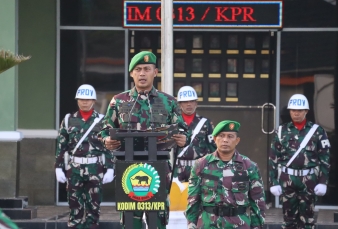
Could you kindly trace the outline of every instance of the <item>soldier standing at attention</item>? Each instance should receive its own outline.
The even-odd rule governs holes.
[[[103,116],[97,112],[92,108],[96,100],[96,91],[91,85],[85,84],[79,87],[75,96],[79,109],[76,113],[66,115],[62,122],[57,140],[57,146],[55,168],[57,181],[63,183],[67,182],[67,195],[70,211],[68,224],[68,228],[85,229],[99,229],[99,224],[100,207],[102,196],[102,184],[108,183],[112,181],[114,177],[114,159],[112,153],[106,149],[97,136],[103,126],[102,121]],[[66,176],[61,168],[66,167]],[[104,174],[105,167],[108,171]]]
[[[187,129],[182,117],[181,112],[174,97],[159,91],[153,87],[153,82],[158,72],[156,65],[156,57],[152,52],[142,51],[134,56],[131,61],[129,67],[130,76],[132,77],[136,86],[130,90],[121,93],[113,97],[108,108],[104,121],[104,128],[101,132],[102,139],[107,149],[112,150],[118,149],[121,145],[121,141],[109,139],[109,129],[113,128],[145,130],[164,126],[176,123]],[[165,228],[168,223],[169,213],[169,201],[167,201],[166,211],[158,212],[157,228]],[[143,211],[134,211],[134,229],[142,229],[142,221]],[[188,139],[186,135],[182,134],[174,134],[173,137],[179,147],[184,147],[187,143]],[[165,168],[167,176],[166,181],[166,187],[169,188],[171,177],[171,167],[168,161],[168,166]],[[123,213],[121,215],[121,223],[124,227]]]
[[[185,122],[188,126],[188,130],[192,133],[191,141],[189,145],[184,148],[178,155],[177,166],[175,169],[175,174],[181,182],[187,182],[190,176],[191,169],[195,161],[195,160],[215,151],[216,150],[216,146],[212,136],[213,127],[212,122],[208,119],[199,115],[196,113],[197,103],[197,99],[198,99],[196,91],[192,87],[188,86],[184,86],[179,89],[177,96],[177,100],[181,109],[183,118]]]
[[[217,228],[228,229],[238,228],[239,229],[262,229],[265,221],[265,198],[263,182],[257,164],[247,157],[242,155],[236,150],[236,146],[240,141],[238,134],[240,125],[237,121],[226,120],[219,123],[215,128],[212,134],[217,147],[216,151],[197,160],[193,166],[189,180],[188,197],[188,205],[185,213],[188,221],[188,229],[213,229]]]
[[[301,94],[295,94],[290,98],[288,107],[292,121],[281,125],[278,130],[276,135],[272,142],[269,158],[269,176],[270,190],[273,195],[278,196],[282,195],[282,203],[284,218],[283,228],[288,229],[295,229],[299,228],[306,229],[315,229],[314,216],[314,212],[316,196],[322,196],[326,193],[329,174],[329,151],[330,145],[325,129],[305,119],[309,109],[309,104],[307,98]]]

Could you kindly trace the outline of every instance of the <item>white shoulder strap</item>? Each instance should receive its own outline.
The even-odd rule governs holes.
[[[200,131],[204,124],[207,120],[206,118],[202,118],[197,125],[193,131],[193,134],[191,138],[191,142],[190,143],[193,141],[196,136]],[[179,157],[181,157],[188,148],[190,144],[184,148],[178,156]]]
[[[73,154],[75,153],[77,149],[80,145],[90,132],[93,128],[104,116],[105,115],[99,114],[99,117],[95,118],[93,123],[92,124],[86,132],[79,141],[72,152]]]
[[[66,129],[68,129],[68,124],[69,118],[71,114],[69,112],[67,115],[66,113],[64,120]]]
[[[282,125],[280,125],[278,129],[278,136],[280,143],[282,139],[281,139]]]
[[[288,162],[286,165],[286,167],[288,167],[298,155],[303,148],[305,147],[312,136],[315,132],[319,125],[315,124],[314,124],[301,143],[300,146],[296,152],[293,156]]]

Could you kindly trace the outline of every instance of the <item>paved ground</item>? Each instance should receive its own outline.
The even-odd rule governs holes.
[[[67,221],[67,218],[69,211],[68,207],[62,206],[37,206],[37,217],[30,221],[39,221],[52,220]],[[116,211],[114,206],[109,207],[105,206],[101,206],[101,215],[100,219],[103,221],[119,221],[119,212]],[[326,224],[336,224],[338,229],[338,223],[333,223],[333,213],[338,211],[336,210],[320,210],[315,214],[318,215],[317,220],[319,224],[325,223]],[[283,221],[282,210],[278,208],[271,208],[267,210],[266,219],[266,223],[280,223]]]

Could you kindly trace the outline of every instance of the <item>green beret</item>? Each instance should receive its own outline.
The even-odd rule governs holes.
[[[229,120],[224,120],[217,124],[213,131],[212,136],[216,136],[221,132],[238,132],[240,127],[240,123],[239,123],[235,121]]]
[[[133,57],[130,63],[129,68],[129,72],[130,72],[134,69],[136,65],[141,64],[154,64],[156,67],[156,57],[152,52],[146,51],[141,51]]]

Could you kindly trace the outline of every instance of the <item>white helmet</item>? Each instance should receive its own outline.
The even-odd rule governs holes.
[[[198,99],[197,94],[194,88],[190,86],[184,86],[180,88],[177,95],[177,100],[178,102],[183,101],[189,101],[196,100]]]
[[[91,85],[87,84],[82,84],[78,89],[76,93],[75,99],[92,99],[96,100],[96,92],[94,88]]]
[[[309,110],[309,104],[307,99],[304,95],[300,94],[294,94],[289,100],[288,106],[287,109],[302,110],[306,109]]]

